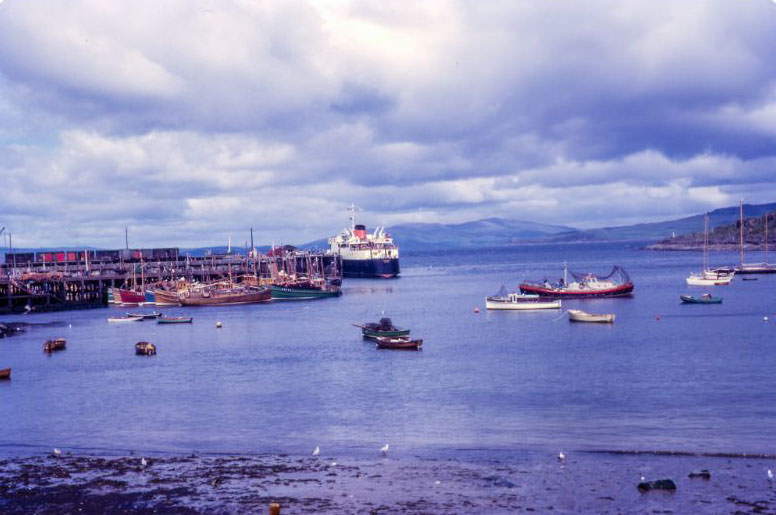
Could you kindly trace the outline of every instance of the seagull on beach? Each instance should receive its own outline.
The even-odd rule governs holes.
[[[773,481],[774,479],[774,475],[772,470],[770,469],[768,469],[767,472],[767,477],[769,481]]]
[[[312,453],[312,456],[316,456],[320,455],[320,450],[319,446],[316,446]]]
[[[62,452],[59,448],[54,448],[53,453],[54,456],[57,457],[61,456]]]
[[[558,455],[558,460],[562,462],[565,460],[565,455],[561,450]]]
[[[148,463],[146,459],[143,456],[140,461],[141,467],[146,467]]]
[[[337,462],[336,461],[332,461],[330,464],[331,467],[333,467],[337,466]]]
[[[383,456],[387,456],[389,448],[389,444],[386,443],[383,447],[380,448],[380,451]]]

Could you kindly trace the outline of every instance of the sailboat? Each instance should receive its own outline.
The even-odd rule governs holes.
[[[737,273],[744,274],[776,273],[776,264],[768,264],[768,214],[765,215],[764,233],[765,239],[765,262],[759,263],[744,263],[744,245],[743,230],[744,224],[743,209],[743,205],[741,200],[740,209],[740,264],[735,269]]]
[[[703,263],[701,273],[692,273],[686,279],[687,285],[694,286],[703,286],[726,285],[731,283],[735,272],[730,272],[718,270],[712,270],[708,268],[708,213],[704,218],[704,233],[703,256]]]

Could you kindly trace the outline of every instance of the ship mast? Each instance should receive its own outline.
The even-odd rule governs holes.
[[[355,213],[357,210],[357,208],[354,203],[351,203],[351,206],[347,209],[350,213],[351,229],[351,231],[355,230]]]
[[[743,202],[744,201],[740,200],[740,264],[743,265],[744,242],[743,237],[743,227],[744,223],[743,212]]]

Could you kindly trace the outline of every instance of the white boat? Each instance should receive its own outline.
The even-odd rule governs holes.
[[[131,322],[135,322],[143,320],[143,316],[131,316],[127,316],[117,317],[110,317],[106,320],[110,323],[118,323]]]
[[[705,286],[728,285],[733,281],[733,275],[716,277],[706,272],[710,272],[708,270],[701,273],[692,273],[685,279],[688,286]]]
[[[609,323],[613,323],[615,319],[615,314],[596,314],[574,309],[568,309],[569,321],[580,322]]]
[[[703,265],[700,273],[692,273],[685,279],[688,286],[704,286],[727,285],[732,282],[735,272],[725,269],[710,269],[707,264],[708,230],[708,213],[704,218],[704,233],[703,256]]]
[[[561,308],[561,299],[553,299],[534,294],[509,293],[494,296],[486,297],[486,309],[491,310],[528,310],[551,309],[557,309]]]

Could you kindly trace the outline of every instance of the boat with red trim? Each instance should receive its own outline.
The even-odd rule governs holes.
[[[611,272],[605,276],[598,276],[592,273],[586,273],[582,274],[569,271],[564,262],[564,276],[554,283],[545,278],[543,281],[526,281],[520,284],[520,291],[525,294],[534,294],[547,297],[566,298],[596,298],[630,296],[634,290],[634,285],[626,271],[618,266],[614,266]],[[569,283],[568,276],[570,272],[572,279]]]

